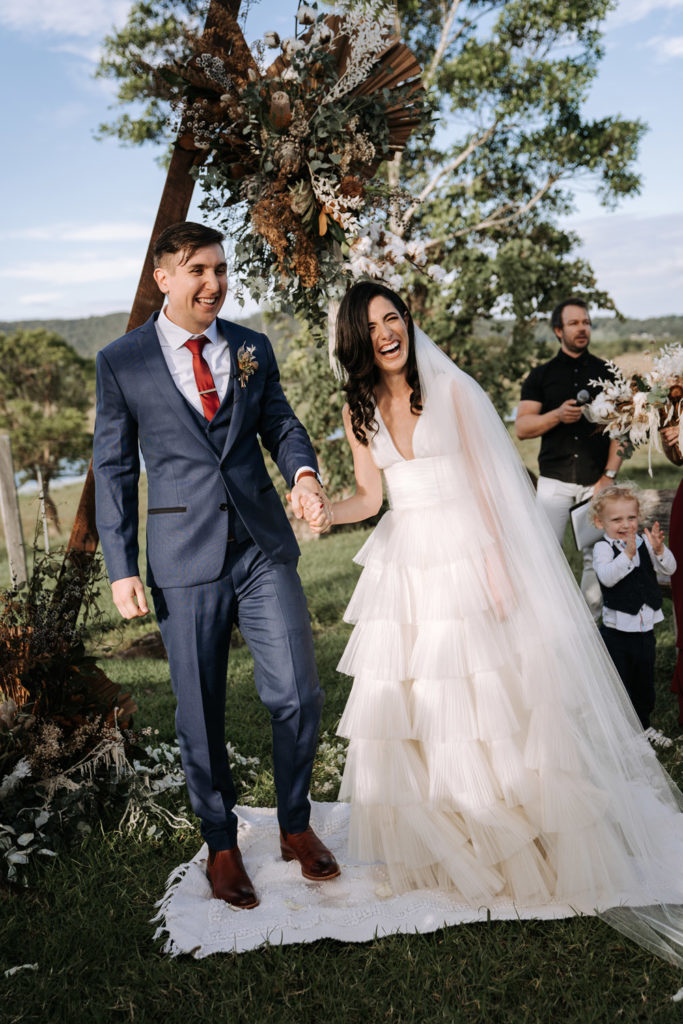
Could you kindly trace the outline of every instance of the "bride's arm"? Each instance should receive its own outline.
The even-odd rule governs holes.
[[[346,499],[332,503],[333,523],[337,524],[357,522],[375,515],[380,509],[382,502],[382,485],[381,474],[374,462],[368,446],[361,445],[353,434],[348,405],[344,405],[342,413],[346,436],[352,452],[356,486],[354,495]]]

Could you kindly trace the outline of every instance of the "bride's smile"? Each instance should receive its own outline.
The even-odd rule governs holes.
[[[381,370],[392,373],[403,371],[408,357],[409,347],[408,329],[405,322],[393,304],[383,296],[376,296],[368,303],[368,328],[375,356],[375,364]]]

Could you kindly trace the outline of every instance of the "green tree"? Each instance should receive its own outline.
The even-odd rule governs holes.
[[[424,247],[428,262],[422,270],[405,260],[388,269],[409,297],[417,320],[443,348],[482,383],[501,410],[506,408],[521,376],[538,356],[537,327],[560,298],[579,291],[597,308],[614,310],[610,296],[601,289],[590,266],[577,252],[579,238],[562,227],[560,217],[573,209],[573,188],[593,189],[607,208],[638,192],[640,183],[634,167],[645,124],[619,115],[590,120],[584,108],[604,54],[600,26],[617,0],[396,0],[396,31],[420,60],[432,118],[427,129],[410,137],[406,149],[376,171],[395,197],[385,229],[392,231],[391,249]],[[151,0],[134,4],[126,27],[106,40],[99,74],[118,80],[120,103],[137,102],[137,111],[101,128],[127,142],[171,138],[171,122],[165,115],[177,77],[150,73],[149,67],[174,64],[179,67],[193,45],[209,4],[194,0]],[[322,375],[320,401],[325,408],[339,390],[330,375]],[[212,174],[199,177],[208,192],[210,209],[220,206],[220,194],[211,195]],[[291,362],[311,377],[307,358]],[[388,252],[386,233],[379,241],[380,257]],[[346,238],[339,251],[348,258],[351,239]],[[501,318],[513,322],[510,332],[500,329]],[[310,342],[300,339],[297,351],[305,351]]]
[[[528,368],[534,356],[534,326],[561,298],[578,290],[600,309],[615,309],[611,298],[598,287],[592,268],[575,253],[579,238],[558,225],[558,216],[572,210],[574,186],[592,187],[608,208],[639,190],[639,179],[633,168],[645,125],[616,115],[598,120],[587,119],[582,111],[603,55],[600,24],[615,5],[611,0],[492,0],[453,0],[449,3],[398,1],[402,35],[425,67],[424,79],[432,100],[436,123],[428,146],[414,139],[388,170],[390,179],[406,185],[415,201],[395,213],[393,228],[403,238],[420,237],[427,244],[432,260],[446,271],[445,281],[412,277],[413,308],[428,333],[479,379],[500,407],[506,405],[507,390]],[[494,316],[513,318],[512,336],[506,344],[483,345],[475,324]]]
[[[0,334],[0,429],[10,434],[15,465],[24,480],[38,480],[41,474],[47,516],[58,531],[60,523],[56,506],[50,494],[50,486],[67,464],[81,468],[87,464],[92,445],[92,434],[88,429],[88,412],[93,404],[94,362],[78,355],[59,334],[40,329],[36,330],[20,330],[12,334]]]

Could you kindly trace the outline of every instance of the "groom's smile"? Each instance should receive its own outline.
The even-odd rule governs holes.
[[[185,252],[169,254],[155,271],[155,279],[159,288],[167,297],[166,314],[171,321],[194,334],[202,334],[217,317],[227,294],[227,270],[224,253],[220,245],[215,244],[199,248],[188,257]]]

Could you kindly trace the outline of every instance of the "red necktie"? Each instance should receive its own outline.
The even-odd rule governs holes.
[[[202,349],[209,339],[203,336],[188,339],[185,345],[192,354],[194,375],[205,417],[210,421],[216,413],[220,405],[220,399],[208,364],[202,354]]]

